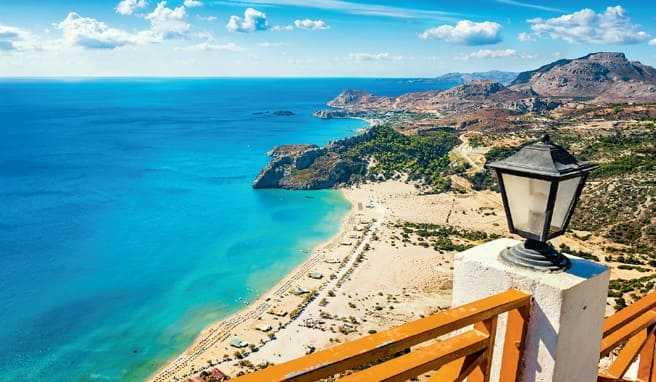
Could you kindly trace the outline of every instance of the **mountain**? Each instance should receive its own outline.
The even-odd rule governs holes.
[[[504,85],[509,85],[517,77],[518,73],[501,71],[493,70],[495,71],[465,73],[457,72],[448,73],[438,77],[430,78],[413,79],[412,82],[426,84],[434,84],[438,87],[452,87],[469,83],[473,81],[489,81],[498,82]]]
[[[535,70],[520,73],[510,85],[512,90],[529,89],[544,97],[561,97],[593,100],[599,102],[647,102],[656,100],[656,69],[636,61],[629,61],[623,53],[607,52],[590,53],[583,57],[575,59],[562,59],[541,67]]]
[[[525,113],[531,111],[536,112],[554,108],[557,104],[541,99],[529,89],[512,90],[498,82],[483,80],[471,80],[473,81],[445,90],[407,93],[397,97],[378,96],[365,92],[347,89],[327,104],[327,105],[353,114],[364,111],[383,113],[389,111],[436,112],[447,114],[475,113],[482,108],[489,109],[501,109],[513,112]]]
[[[495,71],[464,73],[456,72],[448,73],[438,77],[429,79],[424,79],[423,81],[446,83],[451,84],[451,86],[456,86],[478,80],[486,80],[500,83],[504,85],[509,85],[517,77],[518,73],[501,71],[493,70]]]
[[[419,112],[438,112],[444,115],[458,115],[476,113],[482,110],[496,110],[513,113],[540,112],[550,110],[570,101],[589,101],[597,103],[656,102],[656,69],[638,62],[628,61],[623,53],[599,52],[575,59],[562,59],[543,66],[535,70],[520,73],[507,87],[498,81],[482,80],[470,80],[446,90],[440,90],[408,93],[397,97],[378,96],[355,90],[345,90],[327,105],[354,113],[365,111],[370,112],[404,111]],[[452,73],[445,77],[466,80],[464,75]],[[486,74],[472,72],[471,76]],[[486,72],[490,73],[508,73],[504,72]]]

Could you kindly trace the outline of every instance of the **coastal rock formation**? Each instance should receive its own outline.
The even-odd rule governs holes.
[[[318,189],[331,188],[341,184],[354,182],[366,174],[367,163],[364,159],[351,158],[341,154],[353,144],[360,142],[368,137],[367,133],[333,142],[323,148],[313,145],[288,145],[278,146],[269,153],[272,161],[262,170],[253,183],[254,188]]]
[[[349,109],[357,108],[361,110],[365,110],[378,109],[387,107],[387,108],[391,107],[393,98],[382,96],[375,96],[368,92],[349,89],[346,89],[335,98],[328,102],[328,106],[336,108]]]
[[[323,109],[325,110],[320,110],[312,114],[321,119],[328,119],[351,118],[365,118],[370,117],[370,113],[366,111],[360,111],[354,110],[354,111],[343,109]]]
[[[273,115],[278,116],[291,116],[295,115],[295,113],[291,111],[287,110],[280,110],[272,112]]]

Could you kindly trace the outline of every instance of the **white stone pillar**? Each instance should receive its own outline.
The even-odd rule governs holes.
[[[608,269],[603,265],[569,255],[571,266],[567,271],[558,273],[539,272],[509,266],[499,261],[498,255],[502,250],[520,242],[510,239],[499,239],[457,254],[454,261],[453,306],[461,305],[514,288],[531,294],[534,300],[530,312],[522,369],[522,382],[546,381],[553,382],[596,382],[599,354],[609,277]],[[491,381],[498,381],[506,319],[505,313],[499,321],[493,360]]]

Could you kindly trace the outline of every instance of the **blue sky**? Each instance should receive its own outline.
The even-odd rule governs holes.
[[[411,1],[263,0],[226,1],[208,0],[98,0],[94,1],[34,0],[11,1],[0,0],[0,76],[382,76],[404,77],[434,76],[454,71],[527,70],[560,58],[575,58],[594,51],[622,51],[630,59],[656,66],[656,2],[638,1],[547,1],[531,0]]]

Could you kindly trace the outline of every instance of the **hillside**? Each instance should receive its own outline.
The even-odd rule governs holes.
[[[510,88],[514,90],[530,89],[541,96],[550,97],[564,97],[586,99],[602,102],[643,102],[656,100],[656,69],[636,61],[630,62],[623,53],[601,52],[590,54],[580,58],[571,60],[563,59],[541,67],[535,70],[520,73],[511,84]]]
[[[441,85],[447,84],[451,86],[456,86],[478,80],[486,80],[500,83],[506,86],[516,79],[518,73],[494,70],[493,71],[465,73],[457,72],[452,72],[433,78],[429,78],[414,80],[415,82],[428,83],[433,83]]]
[[[346,110],[352,113],[365,111],[382,113],[392,111],[398,111],[418,113],[439,113],[444,116],[460,118],[465,114],[479,113],[483,110],[496,110],[519,114],[534,112],[542,113],[569,102],[587,101],[597,103],[656,102],[656,69],[638,62],[630,62],[623,53],[598,52],[576,59],[562,59],[543,66],[535,70],[520,73],[508,86],[496,81],[472,79],[468,81],[461,74],[449,74],[446,78],[462,78],[464,83],[446,90],[407,93],[397,97],[378,96],[357,90],[346,90],[327,104],[332,107]]]

